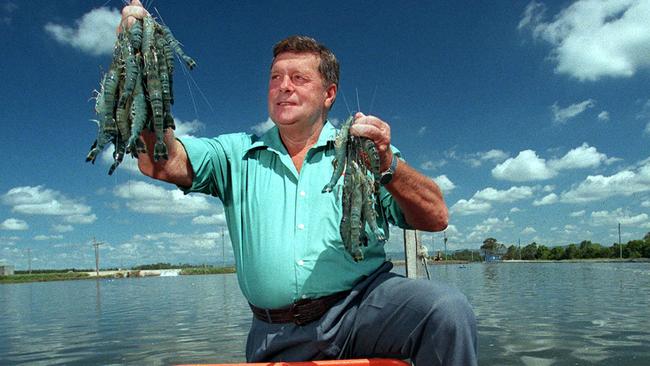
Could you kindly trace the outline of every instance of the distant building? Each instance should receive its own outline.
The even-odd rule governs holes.
[[[502,261],[502,256],[498,254],[487,254],[489,255],[485,255],[485,262],[498,262]]]
[[[0,265],[0,276],[14,275],[14,266],[8,265]]]

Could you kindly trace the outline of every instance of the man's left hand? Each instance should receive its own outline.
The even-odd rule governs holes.
[[[391,136],[390,127],[387,123],[376,117],[371,115],[367,116],[360,112],[357,112],[354,117],[354,121],[350,129],[350,133],[356,136],[365,137],[372,140],[375,144],[380,158],[380,171],[382,172],[387,170],[390,166],[393,156],[390,146]]]

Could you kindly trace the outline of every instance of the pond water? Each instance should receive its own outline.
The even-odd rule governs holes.
[[[215,275],[137,278],[133,279],[71,281],[0,285],[0,365],[28,364],[33,365],[143,364],[162,365],[177,363],[243,362],[243,351],[251,317],[250,311],[238,288],[235,275]],[[650,365],[650,263],[498,263],[497,264],[441,265],[430,266],[431,278],[457,286],[469,299],[479,319],[479,363],[486,365]],[[395,272],[403,272],[403,267],[396,267]]]

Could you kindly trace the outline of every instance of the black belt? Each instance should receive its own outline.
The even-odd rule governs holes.
[[[249,305],[255,317],[258,319],[268,323],[289,323],[293,322],[297,325],[304,325],[319,319],[335,304],[347,296],[351,290],[347,290],[330,295],[314,299],[303,299],[295,302],[289,306],[277,309],[266,309],[257,307],[249,302]]]

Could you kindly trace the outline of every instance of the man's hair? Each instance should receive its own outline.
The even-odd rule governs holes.
[[[273,63],[279,54],[286,52],[303,53],[314,53],[320,58],[319,71],[324,80],[325,88],[333,83],[338,87],[339,81],[339,64],[334,54],[326,47],[312,38],[306,36],[294,35],[278,42],[273,48]]]

